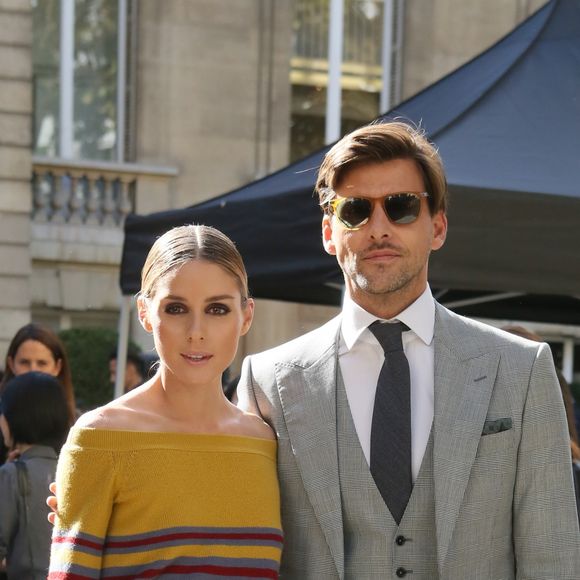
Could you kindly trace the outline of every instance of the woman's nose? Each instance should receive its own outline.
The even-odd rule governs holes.
[[[197,317],[191,321],[188,328],[187,337],[189,342],[204,340],[204,330],[202,321]]]

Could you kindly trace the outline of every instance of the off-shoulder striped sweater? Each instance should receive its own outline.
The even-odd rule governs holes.
[[[212,578],[277,578],[282,546],[279,495],[276,473],[276,441],[240,436],[134,432],[73,428],[62,451],[57,470],[59,513],[53,534],[49,580],[163,578],[207,579]]]

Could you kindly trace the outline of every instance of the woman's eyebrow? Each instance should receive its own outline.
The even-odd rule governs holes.
[[[224,295],[218,295],[210,297],[206,299],[206,302],[210,302],[222,300],[234,300],[235,298],[234,296],[226,294],[222,294]]]
[[[222,300],[233,300],[236,298],[232,295],[226,294],[218,295],[208,297],[205,301],[210,302]],[[165,300],[171,300],[187,302],[187,298],[181,296],[170,294],[160,299]]]

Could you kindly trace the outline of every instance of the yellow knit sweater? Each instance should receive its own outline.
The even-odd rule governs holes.
[[[62,451],[57,470],[59,512],[53,536],[49,580],[112,577],[117,579],[178,577],[189,578],[227,577],[232,578],[277,578],[282,546],[279,495],[276,473],[276,441],[241,436],[135,432],[73,428]]]

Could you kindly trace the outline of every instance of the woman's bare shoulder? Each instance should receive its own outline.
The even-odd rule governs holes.
[[[140,430],[142,422],[142,410],[140,402],[141,397],[131,392],[103,406],[83,414],[77,421],[75,426],[83,428],[105,429],[112,430]]]
[[[95,409],[84,414],[79,418],[75,424],[76,427],[84,428],[107,429],[121,429],[124,422],[123,419],[123,414],[118,408],[105,405],[105,406]]]
[[[249,437],[253,437],[272,440],[276,439],[273,429],[257,415],[247,412],[243,412],[240,421],[240,427],[242,434]]]

